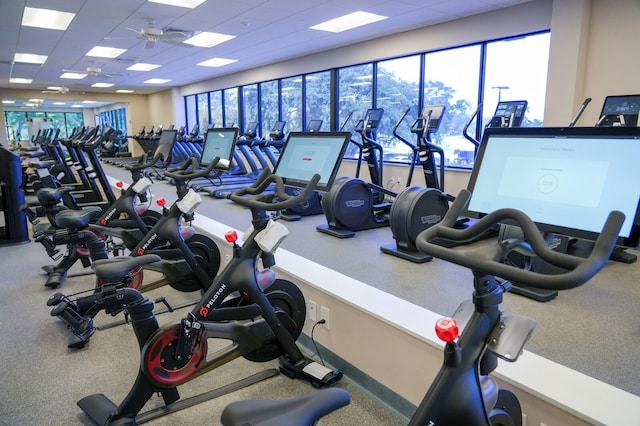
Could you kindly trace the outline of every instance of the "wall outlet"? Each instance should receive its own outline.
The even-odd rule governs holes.
[[[309,299],[308,304],[308,318],[313,322],[317,321],[317,305],[315,301]]]
[[[324,306],[321,306],[320,315],[320,320],[324,320],[325,322],[323,325],[325,328],[330,329],[330,309]]]

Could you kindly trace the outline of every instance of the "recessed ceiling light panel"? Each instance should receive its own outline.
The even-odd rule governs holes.
[[[144,63],[136,63],[127,68],[127,70],[136,71],[150,71],[156,69],[160,67],[160,65]]]
[[[184,40],[184,43],[190,44],[199,47],[204,47],[209,48],[235,38],[235,36],[218,33],[208,32],[200,32],[200,33],[188,39]]]
[[[39,64],[44,64],[48,57],[47,55],[41,55],[25,53],[15,53],[14,58],[14,62],[24,63]]]
[[[115,58],[117,57],[126,51],[126,49],[117,48],[102,46],[96,46],[87,52],[86,56],[98,57],[109,58]]]
[[[27,7],[25,6],[22,21],[22,25],[24,26],[58,30],[66,30],[69,25],[75,16],[75,14],[55,10]]]
[[[134,90],[120,89],[115,91],[117,92],[115,93],[134,93]]]
[[[97,82],[97,83],[92,84],[91,87],[102,88],[108,88],[114,86],[114,84],[112,83]]]
[[[201,4],[207,0],[148,0],[149,2],[156,3],[164,4],[174,6],[189,8],[193,9]]]
[[[22,84],[30,84],[32,83],[32,79],[22,78],[10,78],[9,82],[11,83]]]
[[[233,59],[217,58],[213,58],[199,63],[197,63],[198,66],[217,67],[221,67],[229,64],[237,62],[237,60]]]
[[[154,78],[144,81],[144,83],[149,84],[162,84],[170,82],[172,80],[166,79],[157,78]]]
[[[341,32],[376,22],[386,19],[388,19],[388,17],[361,11],[358,11],[353,13],[318,24],[309,28],[311,29],[332,32],[336,33]]]
[[[88,74],[84,73],[66,72],[61,75],[60,74],[60,78],[71,79],[82,79],[88,76],[86,75]]]

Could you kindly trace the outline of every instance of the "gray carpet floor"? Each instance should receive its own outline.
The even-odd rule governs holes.
[[[46,306],[46,300],[54,291],[43,287],[46,277],[39,267],[52,263],[39,243],[32,243],[0,247],[0,269],[2,273],[0,288],[0,358],[5,362],[0,388],[0,425],[88,425],[93,424],[75,404],[80,399],[93,393],[103,393],[118,404],[131,388],[139,363],[139,352],[130,324],[97,331],[88,346],[79,351],[66,348],[68,332],[62,321],[49,315],[50,308]],[[283,399],[313,392],[313,387],[306,383],[279,375],[244,389],[147,423],[155,425],[219,424],[220,411],[230,402],[243,399]],[[400,425],[406,422],[346,378],[338,384],[350,392],[353,401],[349,406],[326,417],[321,424],[342,425],[366,424],[371,425]],[[255,363],[240,358],[178,388],[182,399],[205,392],[267,369],[277,368],[277,362]],[[69,277],[59,289],[69,294],[93,288],[93,276]],[[150,299],[164,294],[172,303],[177,304],[195,299],[195,294],[159,289],[149,294]],[[158,316],[161,325],[182,318],[184,310]],[[115,319],[102,313],[96,317],[96,326],[111,324]],[[161,397],[153,397],[143,411],[162,405]],[[72,273],[82,272],[80,268],[73,267]]]

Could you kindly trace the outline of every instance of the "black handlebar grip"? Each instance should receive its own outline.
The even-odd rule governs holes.
[[[284,182],[280,176],[272,174],[270,170],[266,167],[253,185],[241,189],[231,194],[228,198],[237,203],[246,207],[260,209],[270,211],[284,210],[306,201],[310,198],[320,178],[320,175],[314,174],[303,190],[299,194],[292,196],[286,193]],[[260,200],[260,196],[267,188],[271,183],[275,183],[275,188],[274,192],[278,199],[276,202]],[[252,197],[242,197],[245,195],[252,195]]]
[[[467,229],[453,229],[454,221],[463,211],[470,197],[470,192],[463,190],[440,223],[422,232],[416,239],[416,244],[419,250],[430,255],[471,269],[475,271],[492,275],[537,288],[555,290],[563,290],[580,286],[590,279],[606,264],[618,238],[624,219],[624,214],[617,211],[611,212],[590,254],[586,259],[564,253],[554,251],[548,247],[536,225],[527,215],[516,209],[499,209],[489,214]],[[483,235],[486,230],[507,220],[516,223],[523,230],[523,239],[529,243],[534,254],[552,265],[568,270],[564,273],[551,275],[521,269],[501,262],[506,256],[504,244],[486,245],[468,250],[448,248],[435,244],[431,241],[441,237],[459,244],[473,240]]]

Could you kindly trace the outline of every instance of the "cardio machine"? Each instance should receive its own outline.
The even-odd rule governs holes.
[[[417,263],[429,261],[431,257],[418,251],[415,245],[415,237],[423,230],[439,222],[447,211],[449,207],[449,202],[453,200],[452,196],[444,192],[444,152],[442,148],[432,142],[431,135],[438,131],[445,109],[445,105],[425,106],[420,117],[414,121],[411,127],[411,132],[417,135],[417,143],[413,145],[400,136],[396,130],[411,109],[407,109],[392,131],[400,141],[411,147],[413,154],[412,162],[409,169],[408,182],[411,180],[416,163],[421,164],[426,187],[416,186],[408,186],[398,194],[391,208],[389,216],[389,223],[395,242],[381,246],[380,250],[384,253],[389,254]],[[439,158],[439,169],[436,162],[436,154]]]
[[[236,232],[227,233],[226,238],[233,246],[233,258],[217,277],[190,314],[178,323],[159,327],[152,312],[153,304],[134,289],[124,288],[89,296],[108,311],[127,310],[141,349],[141,363],[135,383],[124,401],[118,406],[102,394],[91,395],[79,401],[78,405],[97,424],[133,424],[151,419],[214,397],[210,392],[207,396],[177,402],[179,398],[177,387],[241,356],[251,361],[262,362],[280,358],[280,371],[287,376],[306,380],[317,386],[327,386],[341,379],[342,371],[329,369],[304,357],[295,341],[302,329],[306,313],[304,297],[296,285],[288,281],[276,278],[271,268],[275,263],[274,252],[287,234],[286,228],[268,217],[267,212],[281,210],[302,201],[312,193],[317,183],[324,179],[329,184],[329,178],[314,174],[308,179],[308,172],[302,173],[309,183],[298,196],[290,197],[283,191],[286,180],[266,169],[254,184],[231,195],[233,201],[251,209],[252,226],[244,236],[244,244],[239,246]],[[318,151],[306,159],[295,155],[298,151],[291,145],[286,146],[281,157],[286,159],[288,150],[293,155],[292,162],[283,162],[294,169],[312,171],[306,163],[294,168],[294,163],[313,161],[332,163],[338,160],[334,155],[343,153],[349,138],[349,133],[342,135],[341,146],[331,151],[331,159],[326,155],[326,151]],[[150,412],[138,414],[155,392],[162,394],[165,405]],[[94,265],[98,277],[126,271],[127,264],[117,271],[118,263]],[[229,340],[230,344],[212,354],[207,354],[207,341],[210,337]],[[264,193],[271,184],[275,184],[275,192]],[[268,374],[259,376],[258,380],[273,376]],[[244,385],[256,381],[244,379]],[[265,269],[258,270],[259,260]],[[274,202],[274,193],[279,201]]]
[[[376,141],[378,128],[384,111],[383,109],[368,109],[364,118],[356,123],[355,130],[361,137],[361,143],[351,140],[360,148],[360,157],[358,161],[358,175],[362,156],[366,160],[371,182],[366,182],[359,178],[342,177],[337,179],[331,188],[322,198],[322,208],[327,220],[327,224],[316,226],[317,231],[339,238],[349,238],[354,236],[356,231],[388,226],[388,216],[391,203],[385,202],[385,195],[396,195],[383,187],[383,154],[382,146]]]

